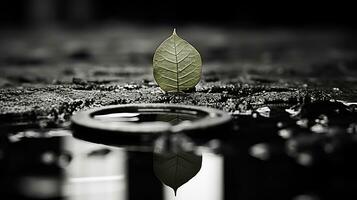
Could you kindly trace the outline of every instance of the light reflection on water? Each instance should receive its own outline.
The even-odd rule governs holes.
[[[136,112],[124,113],[113,113],[97,115],[94,115],[93,118],[99,120],[103,122],[130,122],[134,123],[147,122],[167,122],[173,125],[176,125],[185,121],[194,121],[198,119],[199,119],[199,117],[190,113],[178,113],[156,112],[150,111],[152,112],[144,112],[140,113]]]
[[[152,181],[159,181],[153,174],[152,163],[152,156],[149,156],[150,160],[146,171],[134,171],[144,169],[133,162],[129,162],[130,159],[140,159],[144,158],[130,152],[139,152],[143,149],[133,147],[123,148],[93,143],[77,139],[71,136],[71,132],[67,130],[57,130],[57,134],[53,134],[53,130],[48,132],[38,132],[33,130],[29,131],[25,131],[9,136],[8,146],[11,148],[6,149],[3,156],[19,157],[24,156],[29,157],[21,162],[11,159],[5,159],[9,162],[15,162],[9,165],[20,165],[15,172],[17,187],[10,188],[9,200],[14,197],[13,193],[16,193],[15,197],[19,196],[23,199],[43,199],[56,198],[74,200],[89,199],[124,200],[136,199],[131,193],[135,192],[139,193],[143,188],[135,187],[135,183],[142,182],[150,183]],[[205,152],[203,156],[202,168],[195,177],[179,188],[177,198],[180,199],[196,199],[200,196],[206,199],[223,199],[223,158],[215,154]],[[154,185],[147,184],[146,188],[159,191],[158,195],[155,199],[174,199],[174,193],[172,189],[168,189],[165,185],[161,184],[156,189]],[[131,180],[130,174],[149,174],[141,180]],[[134,182],[134,188],[129,189],[129,181]],[[27,149],[26,155],[22,155],[22,151]],[[39,166],[43,171],[35,169],[35,166]],[[141,152],[145,154],[152,154],[152,152]],[[34,144],[34,148],[26,149]],[[27,171],[24,176],[22,171]],[[134,179],[138,179],[138,177],[134,175]],[[55,168],[54,172],[51,168]]]
[[[140,146],[129,146],[121,148],[86,142],[72,137],[71,131],[58,129],[21,131],[14,134],[0,134],[0,199],[34,199],[47,199],[51,198],[68,199],[97,199],[101,198],[112,199],[233,199],[298,199],[307,197],[313,199],[352,199],[339,197],[355,196],[356,168],[355,156],[357,151],[356,121],[357,117],[355,106],[347,107],[340,103],[328,102],[304,104],[292,116],[284,110],[271,109],[269,117],[254,113],[250,115],[235,115],[233,131],[228,140],[220,139],[212,139],[202,146],[197,147],[194,142],[183,137],[178,140],[183,149],[202,152],[203,158],[202,168],[192,179],[180,187],[175,198],[172,189],[162,185],[153,172],[153,148],[143,141]],[[179,117],[173,117],[173,122],[180,121]],[[170,144],[166,149],[176,149]],[[162,144],[169,144],[166,139]]]
[[[85,199],[90,200],[104,199],[111,200],[126,199],[127,195],[127,183],[126,166],[125,162],[127,157],[125,150],[120,148],[116,148],[108,146],[96,144],[74,139],[70,137],[65,137],[63,144],[63,150],[72,152],[73,160],[65,169],[65,176],[67,181],[65,183],[63,189],[64,196],[67,196],[69,200]],[[109,153],[101,154],[100,153],[94,154],[91,152],[102,150],[104,149],[108,150]]]
[[[26,156],[30,159],[23,161],[9,160],[13,166],[20,163],[26,167],[19,166],[14,178],[16,179],[14,188],[8,188],[16,194],[9,194],[9,199],[13,199],[14,195],[26,199],[41,199],[58,198],[72,200],[86,199],[86,200],[103,198],[107,200],[127,199],[127,155],[125,149],[121,148],[91,143],[73,138],[68,131],[62,131],[63,136],[50,137],[43,132],[36,135],[46,137],[39,138],[27,137],[22,137],[18,140],[10,140],[9,146],[15,153],[10,151],[8,156],[17,157],[21,157],[17,153],[33,145],[39,145],[27,150]],[[71,155],[67,162],[63,161],[63,155]],[[52,144],[47,148],[41,148],[40,146],[45,146],[45,143]],[[38,165],[43,171],[34,169]],[[32,143],[36,140],[42,140],[40,143]],[[25,131],[19,135],[28,135]],[[9,169],[10,172],[14,170]],[[36,148],[40,147],[40,150]]]

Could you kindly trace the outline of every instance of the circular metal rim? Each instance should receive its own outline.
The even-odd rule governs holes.
[[[205,107],[185,105],[175,104],[162,104],[151,103],[147,104],[129,104],[108,106],[77,112],[72,118],[72,125],[76,126],[76,131],[89,130],[99,133],[103,132],[117,134],[144,135],[148,134],[173,133],[199,132],[203,130],[208,130],[211,128],[218,127],[231,121],[231,116],[225,112],[217,109]],[[122,110],[123,113],[127,109],[159,109],[182,110],[198,112],[207,114],[206,116],[191,122],[192,123],[183,123],[176,125],[172,125],[167,122],[145,122],[141,123],[121,122],[109,123],[94,119],[92,116],[99,112],[106,113],[113,113],[113,111]]]

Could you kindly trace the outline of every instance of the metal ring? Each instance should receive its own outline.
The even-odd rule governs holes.
[[[101,137],[115,137],[124,141],[134,140],[144,136],[147,139],[153,138],[161,134],[168,133],[183,133],[194,138],[220,137],[224,135],[222,127],[228,125],[231,121],[231,116],[227,113],[223,111],[211,108],[204,107],[170,104],[128,104],[124,105],[119,105],[96,108],[76,113],[72,118],[72,127],[75,136],[80,137],[94,136],[96,138]],[[180,115],[184,114],[195,118],[195,120],[189,122],[185,121],[174,125],[167,122],[156,121],[136,123],[130,122],[106,122],[96,119],[96,116],[111,114],[115,113],[167,113]]]

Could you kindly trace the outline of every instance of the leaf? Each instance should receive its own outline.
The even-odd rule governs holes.
[[[157,177],[165,184],[172,188],[176,194],[177,189],[191,179],[200,171],[202,163],[202,155],[198,155],[191,151],[185,150],[182,146],[183,143],[185,143],[185,138],[179,137],[161,136],[163,137],[159,137],[155,143],[153,165],[154,172]]]
[[[202,62],[201,57],[198,51],[190,44],[186,41],[179,37],[174,28],[173,34],[162,43],[157,49],[154,55],[153,60],[153,69],[154,77],[157,83],[161,89],[167,92],[179,92],[188,90],[194,88],[200,80],[201,76],[202,66]]]

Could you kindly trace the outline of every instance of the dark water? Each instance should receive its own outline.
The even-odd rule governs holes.
[[[95,115],[94,118],[105,122],[131,122],[135,123],[148,122],[157,122],[155,121],[167,122],[171,124],[172,125],[176,125],[184,121],[194,121],[200,118],[198,116],[186,113],[178,113],[156,112],[141,112],[143,113],[136,112],[132,112],[130,113],[115,113],[100,115]]]
[[[229,140],[212,138],[198,145],[194,138],[190,138],[182,134],[164,135],[155,139],[151,146],[130,145],[123,147],[104,145],[75,138],[69,129],[27,129],[22,131],[2,133],[0,147],[0,183],[1,199],[164,199],[215,199],[291,199],[296,200],[319,199],[351,199],[350,196],[356,197],[357,166],[356,162],[357,144],[357,116],[355,104],[329,101],[325,102],[306,103],[287,109],[277,106],[261,108],[248,113],[233,113],[233,126],[221,131],[231,134]],[[173,124],[194,119],[186,116],[172,116],[128,114],[120,116],[97,116],[98,120],[121,121],[151,121],[173,119]],[[172,174],[173,167],[181,168],[178,174]],[[176,198],[172,188],[178,188]],[[162,182],[171,186],[166,186]]]

